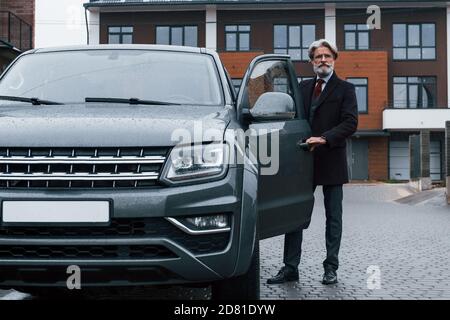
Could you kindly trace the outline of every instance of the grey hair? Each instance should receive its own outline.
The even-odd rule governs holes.
[[[314,57],[314,53],[317,48],[322,47],[326,47],[333,53],[334,57],[334,59],[337,59],[338,55],[338,50],[336,46],[332,43],[329,41],[325,39],[320,39],[315,41],[309,46],[308,50],[308,54],[311,61],[312,61]]]

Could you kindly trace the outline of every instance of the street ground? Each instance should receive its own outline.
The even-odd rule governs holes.
[[[282,263],[283,235],[261,241],[261,299],[286,299],[290,300],[309,299],[450,299],[450,206],[446,205],[444,187],[418,193],[409,188],[407,184],[349,184],[344,186],[344,198],[343,235],[340,254],[339,283],[335,285],[325,286],[321,284],[322,272],[322,262],[325,257],[325,218],[322,191],[319,186],[315,192],[316,202],[311,225],[304,233],[302,262],[299,267],[300,273],[300,281],[277,285],[267,285],[266,280],[277,272]],[[209,290],[178,287],[159,289],[117,290],[118,294],[113,296],[101,291],[84,296],[89,299],[209,299]],[[0,291],[0,300],[36,299],[28,294],[12,291]]]
[[[325,286],[320,283],[323,271],[322,262],[325,258],[325,216],[321,189],[316,191],[316,202],[311,225],[304,233],[302,260],[300,266],[300,281],[281,285],[266,285],[265,280],[276,273],[282,260],[283,236],[262,241],[262,299],[450,299],[450,207],[445,204],[444,188],[419,193],[415,193],[405,184],[393,184],[353,185],[344,186],[344,199],[343,234],[340,253],[339,283],[335,285]]]

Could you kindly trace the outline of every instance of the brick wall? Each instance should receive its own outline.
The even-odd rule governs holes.
[[[34,26],[35,4],[35,0],[2,0],[0,3],[0,10],[10,11],[26,22],[33,26]]]
[[[243,78],[244,75],[249,65],[253,58],[259,55],[263,54],[263,52],[255,51],[249,52],[225,52],[219,53],[220,58],[222,62],[227,70],[231,78]]]
[[[133,26],[133,43],[138,44],[152,44],[156,43],[156,26],[181,25],[190,25],[198,27],[198,47],[204,47],[206,38],[205,31],[205,11],[162,11],[146,12],[109,12],[100,14],[100,43],[103,44],[108,43],[108,26]]]
[[[406,8],[383,8],[381,11],[381,29],[373,30],[370,31],[370,47],[373,50],[385,50],[388,54],[388,67],[389,71],[387,84],[388,88],[388,101],[392,104],[393,94],[393,76],[436,76],[437,84],[437,105],[441,107],[447,107],[447,77],[446,73],[447,57],[446,47],[447,43],[446,8],[418,8],[411,9]],[[392,25],[395,23],[431,23],[436,23],[436,29],[435,39],[436,47],[436,60],[422,61],[396,61],[392,59],[393,35],[393,29]],[[361,7],[357,9],[338,9],[336,13],[337,17],[336,26],[337,36],[336,34],[338,48],[342,50],[344,47],[344,24],[364,24],[368,16],[366,12],[366,8]]]
[[[369,138],[368,162],[369,174],[369,180],[388,180],[388,137],[378,137],[376,138]]]
[[[32,46],[34,47],[35,13],[35,0],[0,0],[0,10],[6,11],[10,11],[24,21],[32,26]]]
[[[368,78],[368,114],[360,114],[358,130],[378,129],[382,129],[382,114],[388,100],[388,90],[387,86],[388,80],[388,71],[387,52],[381,51],[364,51],[363,54],[359,51],[342,51],[336,63],[336,73],[343,79],[350,77],[361,77]],[[253,51],[251,52],[221,52],[220,57],[232,78],[242,78],[251,60],[256,56],[264,52]]]
[[[368,114],[359,114],[358,130],[366,129],[382,129],[382,114],[388,100],[388,69],[387,52],[381,51],[341,51],[335,65],[336,72],[340,78],[345,79],[348,77],[361,77],[368,78]]]
[[[365,51],[364,54],[357,52],[343,51],[340,55],[336,63],[336,72],[340,77],[344,79],[348,77],[368,77],[368,114],[360,114],[358,129],[382,129],[382,113],[388,99],[387,76],[387,53],[380,51]],[[378,137],[376,138],[369,138],[369,152],[368,156],[369,180],[388,180],[388,137]],[[222,52],[219,54],[221,59],[228,71],[231,78],[242,78],[249,64],[254,57],[264,52]]]
[[[219,53],[225,51],[225,25],[243,24],[247,24],[251,26],[250,44],[250,48],[255,51],[261,51],[267,53],[273,53],[274,24],[312,24],[316,27],[315,38],[318,39],[325,37],[324,25],[325,27],[324,11],[321,9],[312,10],[306,9],[286,9],[286,5],[280,4],[278,10],[247,10],[243,9],[233,10],[218,10],[217,15],[217,48]],[[303,76],[311,76],[314,74],[310,63],[304,61],[293,63],[297,74]]]

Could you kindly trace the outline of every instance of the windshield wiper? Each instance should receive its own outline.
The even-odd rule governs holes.
[[[24,102],[28,102],[34,105],[62,105],[65,103],[56,102],[47,100],[43,100],[34,97],[30,98],[15,96],[0,96],[0,100],[15,101]]]
[[[85,97],[85,102],[96,102],[117,103],[126,103],[134,105],[140,104],[155,105],[181,105],[178,103],[168,102],[152,100],[143,100],[136,98],[128,98],[130,99],[122,98],[99,98],[87,97],[86,99]]]

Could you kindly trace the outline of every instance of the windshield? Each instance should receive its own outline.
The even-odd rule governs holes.
[[[17,60],[0,81],[0,96],[15,96],[55,101],[66,103],[79,103],[84,102],[86,97],[119,98],[135,98],[143,100],[152,100],[184,104],[207,105],[223,105],[222,94],[218,75],[212,56],[196,53],[142,50],[84,50],[41,53],[26,55]]]

